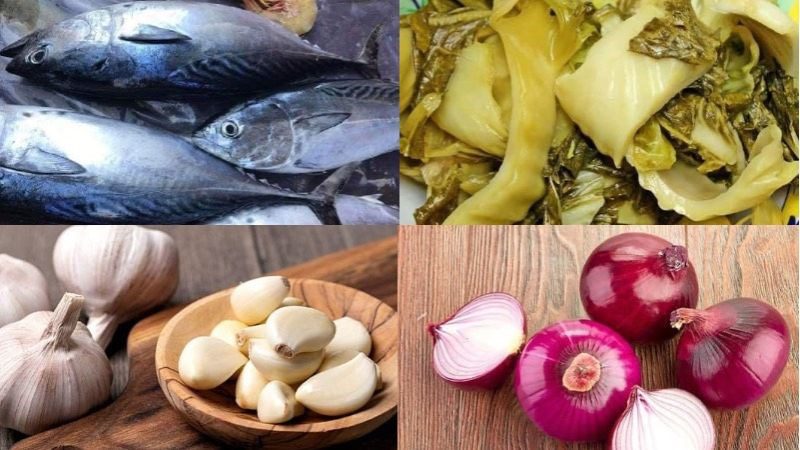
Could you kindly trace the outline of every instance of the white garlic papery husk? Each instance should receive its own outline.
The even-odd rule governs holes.
[[[135,318],[144,312],[164,303],[172,296],[178,284],[178,251],[173,239],[165,233],[136,226],[73,226],[66,229],[60,236],[55,246],[53,258],[56,275],[69,291],[78,293],[86,297],[84,309],[89,318],[87,326],[95,339],[103,348],[107,346],[119,324]]]
[[[5,254],[0,254],[0,327],[19,320],[31,313],[37,311],[50,310],[50,305],[47,293],[47,283],[41,271],[30,263],[17,259]]]
[[[66,293],[54,312],[44,311],[34,312],[21,320],[0,328],[0,421],[0,427],[10,428],[26,434],[34,434],[80,417],[107,400],[111,395],[112,372],[109,361],[104,351],[93,339],[86,327],[78,321],[83,301],[83,297]]]

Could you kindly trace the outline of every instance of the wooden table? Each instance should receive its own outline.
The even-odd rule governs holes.
[[[328,227],[321,226],[295,227],[210,227],[188,226],[184,227],[158,227],[174,237],[179,248],[181,261],[180,284],[171,304],[187,303],[242,281],[339,250],[396,234],[396,226],[346,226]],[[43,272],[48,280],[52,280],[49,291],[51,299],[58,300],[62,293],[54,274],[52,264],[52,250],[54,242],[64,227],[58,226],[0,226],[0,253],[6,253],[34,264]],[[131,329],[129,324],[119,331],[109,348],[114,372],[113,392],[116,399],[127,383],[128,363],[125,347],[125,330]],[[339,447],[341,449],[396,449],[396,420],[393,419],[366,437]],[[3,429],[0,433],[0,449],[5,449],[22,436]]]
[[[400,348],[401,398],[399,408],[399,449],[468,449],[603,449],[601,444],[568,445],[544,436],[527,418],[518,405],[510,378],[500,389],[492,392],[463,392],[438,379],[431,368],[431,340],[425,331],[425,323],[443,320],[472,297],[491,291],[506,291],[522,301],[528,317],[528,337],[546,325],[561,320],[586,316],[579,299],[578,282],[583,263],[596,244],[631,227],[400,227],[400,257],[401,341]],[[765,398],[750,408],[731,412],[712,412],[718,435],[717,449],[798,449],[798,384],[797,307],[798,292],[797,227],[637,227],[687,247],[699,279],[701,307],[734,297],[747,295],[768,301],[782,312],[790,326],[793,338],[790,360],[779,382]],[[644,387],[651,390],[675,386],[674,354],[677,338],[666,343],[635,348],[642,362]]]

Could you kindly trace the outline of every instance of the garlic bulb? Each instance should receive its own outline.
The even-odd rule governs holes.
[[[378,382],[378,374],[375,368],[375,363],[362,353],[348,362],[339,366],[317,374],[307,380],[299,386],[296,392],[296,399],[307,408],[319,414],[329,416],[338,416],[348,414],[356,411],[368,403],[376,389]]]
[[[178,279],[178,253],[173,239],[165,233],[136,226],[71,226],[61,234],[55,246],[53,258],[56,275],[68,290],[79,293],[87,298],[84,307],[89,319],[87,325],[96,341],[105,349],[118,325],[166,302],[176,290]]]
[[[282,356],[290,359],[301,353],[310,352],[321,350],[330,343],[334,336],[336,329],[332,321],[322,312],[312,308],[297,306],[285,306],[272,313],[266,321],[267,338],[277,352]]]
[[[283,423],[303,413],[304,409],[302,405],[297,402],[295,398],[294,392],[290,386],[280,381],[272,381],[267,384],[259,395],[257,413],[259,420],[266,423],[275,424]]]
[[[306,379],[316,372],[322,361],[324,352],[320,350],[313,352],[300,353],[291,359],[284,358],[274,350],[271,344],[265,339],[251,339],[249,351],[250,359],[256,367],[267,379],[282,381],[288,384],[292,384],[300,382]]]
[[[222,340],[231,345],[239,348],[237,341],[237,336],[239,332],[247,327],[247,325],[237,320],[223,320],[213,328],[210,334],[211,337],[215,337]]]
[[[267,276],[247,281],[236,287],[231,294],[230,301],[234,316],[241,321],[248,325],[253,325],[264,322],[271,313],[281,306],[281,303],[288,293],[290,285],[287,278],[279,276]]]
[[[372,346],[372,340],[369,332],[362,322],[348,317],[343,317],[333,321],[335,328],[335,334],[332,340],[325,348],[327,354],[337,353],[346,350],[350,350],[363,353],[369,356]]]
[[[251,361],[247,361],[237,380],[235,392],[235,399],[238,406],[244,409],[255,410],[258,404],[260,394],[268,381],[258,370]]]
[[[189,341],[181,352],[178,364],[180,378],[189,387],[200,390],[206,390],[213,389],[222,384],[247,363],[247,358],[235,347],[217,338],[208,336],[200,336]]]
[[[49,310],[50,306],[47,294],[47,283],[42,273],[33,265],[5,254],[0,254],[0,327],[19,320],[31,313],[36,311]]]
[[[86,327],[78,321],[84,297],[66,293],[54,312],[39,311],[0,329],[0,422],[0,426],[14,429],[26,434],[33,434],[79,417],[106,401],[110,397],[112,377],[111,367],[103,349],[94,341]]]

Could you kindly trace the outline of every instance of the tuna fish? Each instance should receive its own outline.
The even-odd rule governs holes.
[[[205,151],[242,168],[260,172],[283,173],[304,173],[330,170],[351,162],[362,161],[398,149],[399,104],[397,83],[378,80],[345,80],[312,84],[303,88],[274,94],[248,102],[219,117],[194,135],[194,143]]]
[[[243,9],[223,5],[174,1],[141,1],[114,5],[84,13],[35,32],[0,50],[0,55],[14,58],[7,66],[8,71],[40,83],[76,93],[115,98],[180,98],[215,95],[245,94],[318,78],[333,73],[351,76],[375,70],[376,32],[365,47],[364,61],[349,60],[325,51],[305,41],[276,23]]]

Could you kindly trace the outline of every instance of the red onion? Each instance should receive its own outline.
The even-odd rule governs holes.
[[[609,441],[609,450],[713,450],[715,446],[715,435],[714,424],[708,411],[701,401],[691,394],[681,389],[667,389],[649,392],[636,385],[631,392],[627,407],[617,422]]]
[[[542,329],[531,338],[523,349],[517,366],[515,384],[517,396],[522,407],[532,421],[546,434],[565,441],[600,441],[606,438],[616,420],[625,408],[627,398],[632,387],[640,383],[641,373],[639,362],[631,346],[615,331],[595,321],[583,319],[560,322]]]
[[[609,326],[632,342],[650,342],[668,339],[678,333],[670,327],[669,314],[677,308],[697,306],[698,284],[694,268],[688,260],[686,247],[672,244],[658,237],[642,233],[624,233],[606,240],[593,251],[584,265],[580,281],[580,294],[585,310],[591,318]]]
[[[519,302],[513,297],[504,293],[489,293],[476,298],[460,309],[444,322],[428,325],[428,330],[434,338],[433,366],[437,374],[446,381],[465,389],[492,389],[500,385],[507,377],[512,369],[515,358],[525,338],[525,314]]]
[[[714,408],[741,408],[759,400],[777,381],[787,362],[790,345],[787,323],[777,310],[764,302],[749,298],[736,298],[714,305],[705,310],[679,309],[672,314],[673,325],[677,328],[684,326],[685,330],[678,343],[676,365],[678,386],[696,395],[708,406]]]

